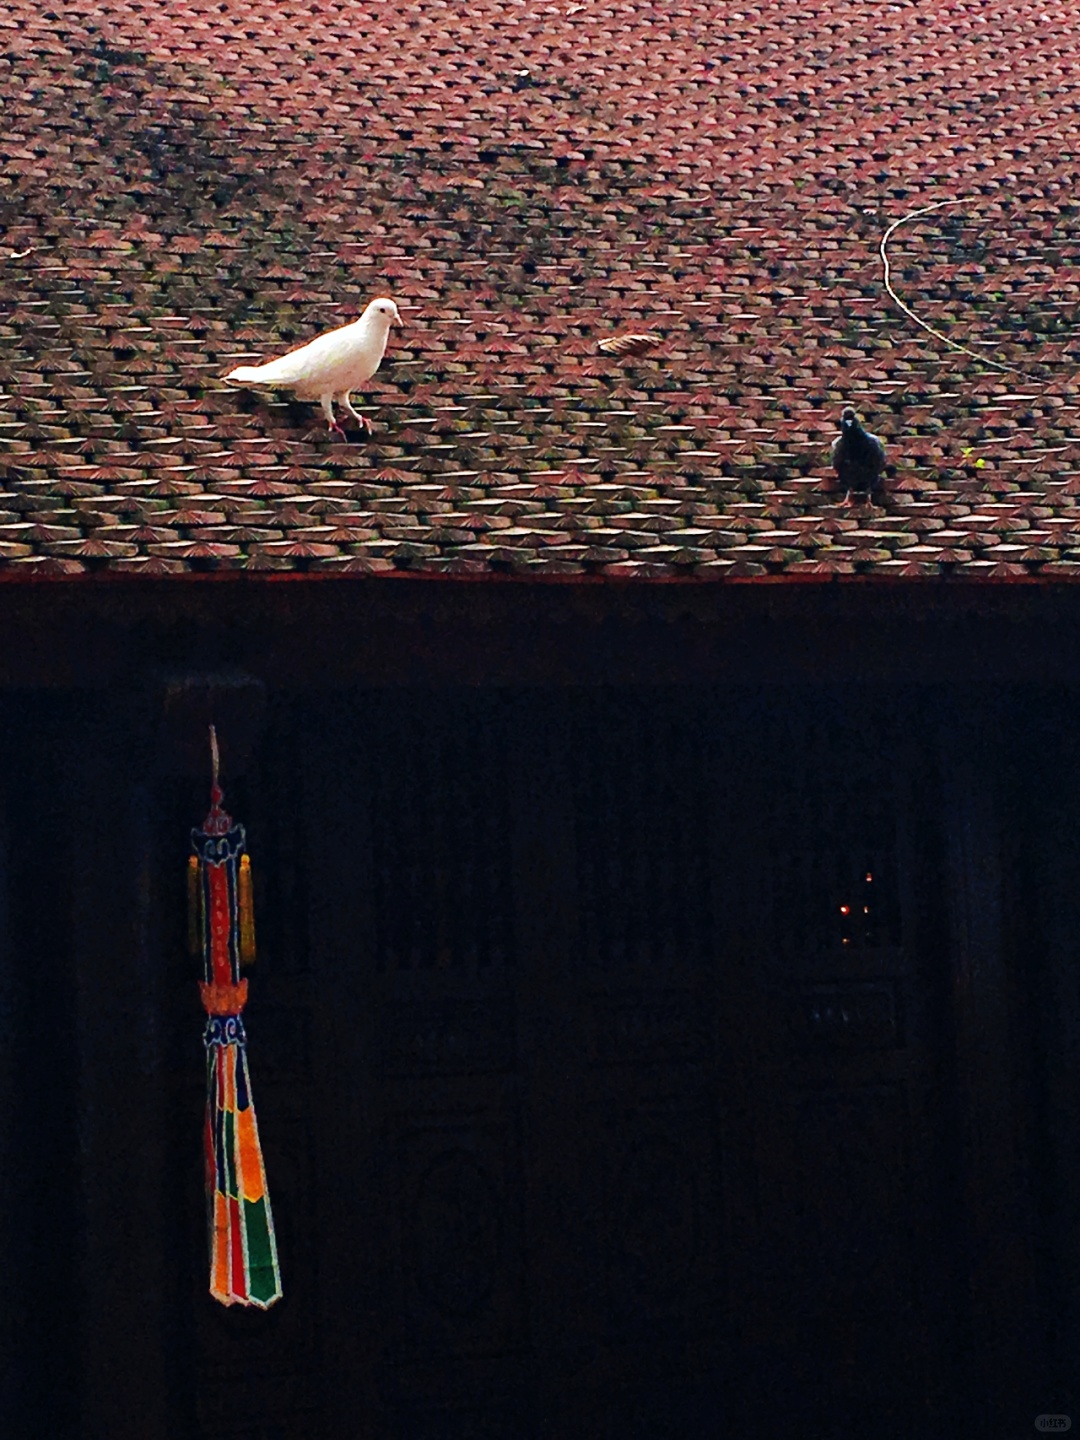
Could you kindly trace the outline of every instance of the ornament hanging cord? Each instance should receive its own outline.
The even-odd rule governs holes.
[[[882,237],[879,247],[879,253],[883,266],[884,287],[889,295],[900,309],[919,326],[944,344],[1004,373],[1022,374],[1017,370],[978,353],[954,341],[922,319],[902,300],[891,283],[891,269],[887,248],[889,240],[898,229],[910,221],[945,207],[966,203],[964,199],[953,199],[935,203],[908,213],[892,223]]]

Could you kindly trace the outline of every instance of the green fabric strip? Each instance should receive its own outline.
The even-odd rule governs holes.
[[[270,1223],[265,1196],[256,1201],[243,1201],[244,1224],[246,1229],[249,1269],[249,1286],[251,1298],[265,1302],[275,1297],[281,1289],[270,1234]]]

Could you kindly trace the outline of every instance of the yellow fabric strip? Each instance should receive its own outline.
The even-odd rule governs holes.
[[[245,853],[240,857],[238,879],[238,900],[240,931],[240,963],[244,966],[250,965],[254,962],[256,954],[253,902],[253,884],[250,857]]]
[[[191,855],[188,860],[187,885],[188,919],[188,949],[192,959],[198,960],[202,958],[201,896],[201,879],[199,861],[197,855]]]

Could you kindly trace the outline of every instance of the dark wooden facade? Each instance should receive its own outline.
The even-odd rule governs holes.
[[[1080,750],[1074,737],[1077,603],[1044,590],[926,598],[850,589],[684,594],[395,584],[371,588],[187,586],[173,609],[151,592],[96,591],[10,598],[3,831],[3,1366],[25,1436],[259,1440],[603,1437],[1020,1435],[1043,1413],[1075,1413],[1080,1349],[1076,1060],[1080,1043]],[[253,1078],[278,1226],[286,1299],[268,1314],[225,1312],[206,1296],[201,1171],[201,1015],[183,944],[182,883],[187,831],[207,805],[203,726],[210,713],[221,727],[229,808],[247,823],[256,870],[260,952],[248,1014]]]

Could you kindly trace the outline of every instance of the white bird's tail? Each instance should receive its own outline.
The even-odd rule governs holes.
[[[223,377],[226,382],[241,385],[289,385],[295,378],[294,367],[282,364],[291,357],[286,356],[262,365],[245,365],[237,367]]]

